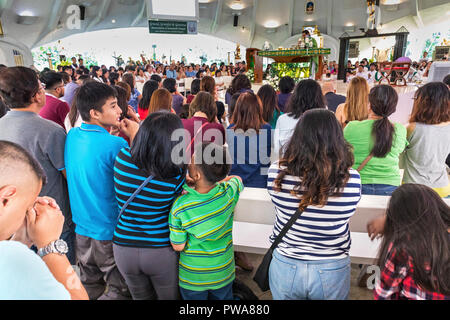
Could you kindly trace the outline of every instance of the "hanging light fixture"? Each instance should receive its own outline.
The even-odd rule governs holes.
[[[230,6],[231,9],[236,10],[240,10],[244,9],[244,4],[239,0],[235,0]]]

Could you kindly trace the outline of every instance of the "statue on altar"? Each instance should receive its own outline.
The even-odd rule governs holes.
[[[367,0],[367,5],[368,7],[367,12],[368,16],[367,23],[367,32],[365,32],[369,35],[376,35],[378,34],[377,29],[378,26],[380,21],[380,17],[381,13],[379,5],[377,5],[377,1],[375,0]]]
[[[268,51],[273,49],[273,48],[269,41],[265,41],[263,46],[263,50]]]
[[[240,44],[237,44],[235,55],[235,60],[237,61],[241,60],[240,51]]]

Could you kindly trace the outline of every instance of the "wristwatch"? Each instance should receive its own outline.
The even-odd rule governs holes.
[[[67,243],[63,240],[57,240],[50,243],[50,244],[45,247],[38,250],[38,255],[42,258],[51,253],[55,253],[61,255],[67,254],[68,252],[68,247]]]

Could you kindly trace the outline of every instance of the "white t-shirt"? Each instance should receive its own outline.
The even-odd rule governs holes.
[[[65,128],[67,133],[73,128],[70,123],[69,116],[70,115],[67,115],[64,121]],[[82,121],[81,117],[79,114],[75,123],[75,128],[77,127],[81,127]]]
[[[287,114],[282,114],[278,119],[275,130],[274,137],[274,152],[275,156],[279,154],[281,147],[288,143],[292,136],[294,132],[296,126],[300,118],[299,119],[295,119]]]
[[[355,76],[360,77],[361,77],[367,80],[368,78],[368,73],[365,71],[361,72],[357,72]]]
[[[56,280],[43,260],[31,250],[21,243],[14,241],[0,241],[0,300],[70,300],[71,296],[64,286]]]
[[[377,80],[375,79],[377,71],[375,70],[373,71],[369,71],[367,74],[367,81],[369,82],[373,82]]]

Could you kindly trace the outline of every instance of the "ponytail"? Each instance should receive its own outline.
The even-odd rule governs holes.
[[[383,158],[390,152],[392,147],[395,129],[394,125],[389,121],[388,117],[395,112],[398,100],[398,96],[395,90],[391,86],[385,85],[380,85],[371,89],[369,96],[370,107],[375,114],[382,117],[382,119],[376,120],[373,126],[372,133],[375,140],[374,146],[371,152],[372,155],[379,158]]]
[[[375,157],[382,158],[386,156],[391,150],[393,141],[393,137],[395,129],[391,122],[390,122],[388,118],[384,118],[379,120],[376,120],[373,126],[372,133],[375,139],[375,143],[371,153]]]

